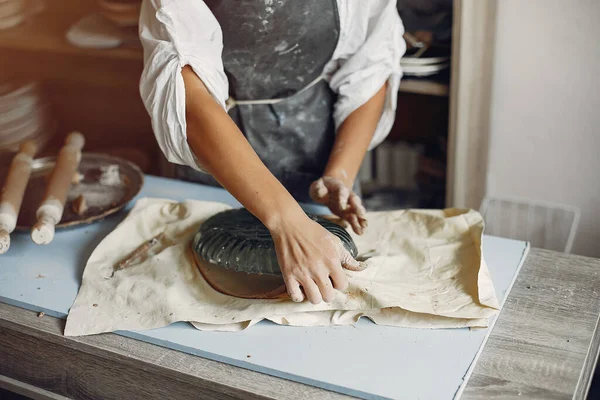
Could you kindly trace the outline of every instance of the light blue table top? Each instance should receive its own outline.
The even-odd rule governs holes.
[[[324,327],[308,328],[280,326],[267,322],[260,323],[246,331],[234,333],[202,332],[183,322],[158,329],[140,332],[116,332],[122,335],[203,357],[362,398],[450,399],[454,397],[490,330],[448,329],[440,330],[410,329],[378,326],[362,319],[355,327]],[[36,246],[25,233],[13,234],[11,248],[8,253],[0,256],[0,301],[64,319],[77,294],[86,262],[95,247],[124,218],[132,203],[126,210],[95,224],[59,231],[51,244],[43,247]],[[527,243],[484,236],[483,249],[499,300],[503,303],[528,249]],[[193,199],[223,202],[237,207],[239,203],[224,190],[161,178],[147,177],[143,190],[138,197],[156,197],[176,200]],[[307,211],[318,212],[323,209],[307,207]]]

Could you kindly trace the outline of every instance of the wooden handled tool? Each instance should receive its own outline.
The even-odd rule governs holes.
[[[114,266],[114,272],[125,268],[131,265],[136,262],[139,262],[143,257],[147,256],[154,247],[161,242],[165,235],[164,232],[162,232],[148,241],[145,242],[137,248],[130,254],[124,259]]]
[[[13,159],[1,193],[0,204],[0,254],[6,253],[10,246],[10,234],[15,229],[24,194],[31,174],[31,167],[33,159],[37,151],[37,144],[32,139],[21,144],[20,149]]]
[[[77,132],[68,135],[64,145],[59,154],[54,168],[52,172],[44,198],[36,213],[37,222],[33,227],[31,233],[31,237],[36,244],[48,244],[54,239],[55,227],[61,220],[69,189],[74,175],[81,159],[81,151],[85,142],[83,135]]]

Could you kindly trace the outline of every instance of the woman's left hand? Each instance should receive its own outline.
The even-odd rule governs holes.
[[[327,206],[335,215],[349,223],[352,227],[355,233],[361,235],[368,224],[366,218],[366,211],[359,196],[346,186],[339,178],[325,176],[312,183],[310,190],[310,196],[314,201]]]

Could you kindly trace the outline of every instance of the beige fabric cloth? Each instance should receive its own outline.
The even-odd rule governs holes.
[[[254,300],[235,298],[217,292],[208,285],[196,267],[191,255],[190,242],[200,224],[214,214],[230,208],[225,204],[191,200],[179,203],[170,200],[145,198],[138,201],[126,219],[98,245],[87,262],[81,287],[67,320],[65,335],[74,336],[121,330],[141,330],[161,327],[177,321],[190,321],[197,329],[233,331],[245,329],[265,318],[279,324],[304,326],[352,324],[364,315],[378,324],[407,327],[434,328],[487,327],[488,318],[496,313],[499,307],[489,273],[481,254],[482,218],[478,212],[466,210],[414,210],[368,213],[369,227],[363,237],[352,234],[362,257],[367,257],[368,268],[360,272],[347,271],[350,286],[346,294],[339,291],[331,304],[295,303],[289,300]],[[169,244],[157,254],[112,275],[114,265],[140,245],[164,231]]]

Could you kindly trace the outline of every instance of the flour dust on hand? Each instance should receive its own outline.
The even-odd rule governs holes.
[[[327,206],[335,215],[349,223],[356,234],[361,235],[368,225],[366,217],[366,211],[359,196],[348,188],[340,179],[326,176],[319,179],[312,184],[310,188],[310,196],[314,201]]]

